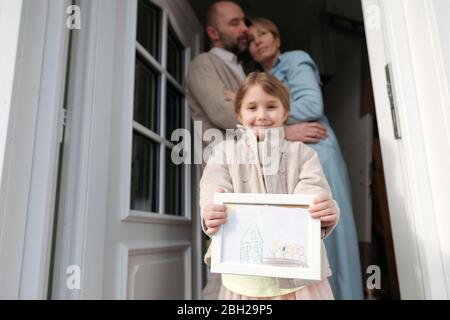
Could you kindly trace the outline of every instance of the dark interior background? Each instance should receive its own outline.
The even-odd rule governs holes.
[[[299,49],[309,52],[319,66],[322,75],[327,78],[336,72],[336,65],[341,65],[351,48],[339,44],[339,37],[331,33],[332,28],[357,37],[364,37],[363,18],[360,0],[281,0],[277,1],[269,0],[237,0],[236,3],[240,4],[249,17],[266,17],[276,23],[281,33],[283,51]],[[211,0],[188,0],[200,22],[204,25],[204,15],[208,6],[215,1]],[[322,49],[328,51],[328,55],[320,51],[317,44],[320,40]],[[204,49],[209,47],[206,35]]]

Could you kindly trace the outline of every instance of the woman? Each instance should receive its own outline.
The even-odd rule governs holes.
[[[307,53],[300,51],[286,52],[282,54],[280,50],[281,42],[279,32],[275,24],[266,18],[254,18],[249,29],[249,50],[252,57],[267,72],[273,74],[289,88],[291,95],[291,110],[287,124],[317,122],[326,128],[328,136],[324,139],[319,139],[318,142],[309,144],[318,154],[324,172],[333,194],[333,198],[337,201],[341,214],[341,218],[333,234],[324,241],[328,252],[330,265],[332,270],[331,285],[336,299],[363,299],[361,271],[357,238],[351,202],[351,194],[346,165],[343,159],[337,139],[324,113],[320,79],[318,70],[314,62]],[[287,135],[289,139],[289,131]]]

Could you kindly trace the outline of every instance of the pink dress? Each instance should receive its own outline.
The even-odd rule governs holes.
[[[269,297],[250,297],[238,294],[231,291],[222,285],[220,289],[218,300],[223,300],[334,300],[331,288],[327,279],[324,280],[316,283],[303,288],[291,293],[279,296]]]

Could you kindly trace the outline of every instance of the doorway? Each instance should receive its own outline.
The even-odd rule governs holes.
[[[369,65],[361,3],[359,0],[343,1],[330,0],[314,1],[284,1],[283,5],[275,6],[272,1],[266,0],[259,1],[247,0],[238,2],[249,17],[267,17],[276,23],[280,30],[283,51],[303,50],[309,53],[319,68],[322,80],[325,112],[336,134],[347,165],[352,191],[352,201],[359,246],[364,295],[366,299],[400,299],[400,294],[397,273],[382,159]],[[220,287],[220,281],[213,275],[209,275],[204,293],[206,298],[214,298]],[[199,20],[203,23],[208,1],[189,1]],[[381,283],[375,286],[367,283],[375,268],[379,268]],[[208,44],[205,40],[204,49],[208,48]]]

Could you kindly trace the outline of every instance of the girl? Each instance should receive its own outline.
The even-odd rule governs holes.
[[[202,218],[202,227],[205,233],[211,236],[217,232],[222,224],[226,223],[225,206],[213,205],[213,192],[258,193],[320,194],[314,200],[309,209],[312,217],[321,220],[323,239],[331,232],[338,220],[338,209],[335,201],[331,199],[329,187],[324,176],[316,153],[301,142],[291,142],[284,139],[284,130],[283,125],[289,115],[290,99],[289,92],[280,81],[270,74],[262,73],[251,73],[244,81],[236,96],[235,105],[236,116],[240,124],[237,131],[238,139],[226,141],[217,145],[204,170],[200,184],[200,203]],[[321,281],[309,282],[291,279],[280,279],[268,277],[222,274],[222,285],[218,299],[334,299],[327,279]],[[325,249],[322,243],[322,274],[327,278],[330,274]],[[256,159],[245,163],[233,161],[229,155],[236,154],[236,149],[244,159]],[[210,248],[205,257],[206,264],[210,262]],[[271,154],[270,161],[266,160],[265,154]],[[262,164],[271,163],[270,168]],[[277,166],[274,172],[274,162]]]

